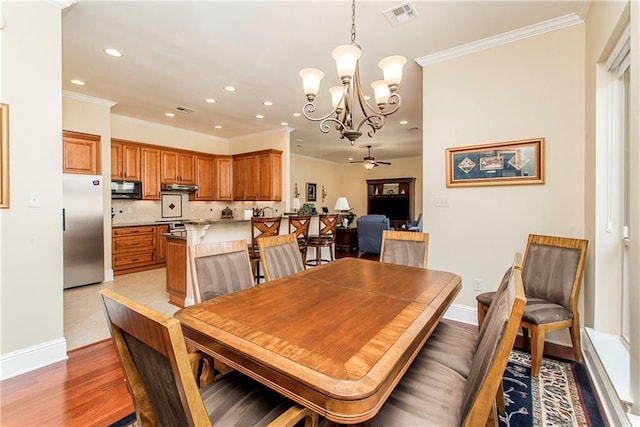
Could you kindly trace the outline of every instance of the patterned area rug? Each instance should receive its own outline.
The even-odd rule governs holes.
[[[499,416],[499,423],[501,427],[561,426],[566,427],[582,426],[605,427],[584,366],[571,362],[544,357],[539,378],[531,378],[531,356],[527,353],[515,350],[511,354],[503,379],[506,414]],[[108,427],[136,427],[135,414],[131,414]]]
[[[539,378],[531,378],[531,354],[515,350],[511,353],[508,365],[503,376],[503,385],[505,397],[505,415],[499,415],[499,424],[503,427],[558,426],[588,426],[599,427],[605,425],[601,415],[584,366],[573,362],[544,357]]]

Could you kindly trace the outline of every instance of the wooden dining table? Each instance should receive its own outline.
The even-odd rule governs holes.
[[[181,309],[174,316],[181,321],[187,344],[191,345],[336,423],[349,424],[365,421],[374,417],[424,344],[461,288],[461,277],[449,272],[403,266],[355,258],[344,258],[289,276]]]

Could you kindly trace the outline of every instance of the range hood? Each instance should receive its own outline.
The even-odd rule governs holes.
[[[198,190],[198,186],[196,185],[192,185],[172,183],[162,183],[161,188],[162,191],[188,192],[194,192]]]

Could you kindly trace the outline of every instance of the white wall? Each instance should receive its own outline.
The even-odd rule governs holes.
[[[5,25],[2,31],[1,86],[2,102],[10,104],[10,208],[0,210],[1,257],[0,262],[0,326],[2,362],[1,369],[3,378],[66,358],[66,343],[63,336],[63,280],[61,212],[62,208],[62,154],[61,135],[62,131],[61,84],[61,10],[44,2],[2,2],[2,9]],[[28,193],[38,193],[40,207],[27,207]]]
[[[462,275],[463,287],[455,303],[475,309],[476,304],[471,282],[476,279],[484,280],[484,290],[494,290],[516,251],[524,251],[528,233],[584,238],[584,25],[570,27],[426,66],[423,73],[423,138],[424,210],[435,196],[449,199],[449,208],[431,208],[425,218],[425,231],[430,233],[429,268],[452,271]],[[445,184],[445,148],[535,138],[545,137],[545,183],[541,185],[447,188]]]

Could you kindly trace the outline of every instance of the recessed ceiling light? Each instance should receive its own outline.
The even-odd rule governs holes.
[[[169,113],[165,113],[165,116],[170,117],[175,117],[175,114],[173,113],[167,112]]]
[[[222,126],[220,125],[215,125],[214,128],[217,129],[222,129]]]
[[[107,54],[113,57],[122,57],[123,55],[121,52],[116,49],[112,48],[107,48],[103,51]]]
[[[216,100],[211,98],[207,98],[204,100],[208,103],[215,103],[216,101]]]
[[[348,158],[349,161],[353,161],[353,158],[351,157]]]
[[[264,100],[263,105],[267,106],[271,106],[274,104],[270,101],[265,101]]]
[[[265,117],[261,114],[257,114],[256,117],[256,118],[261,119]]]
[[[235,92],[237,89],[234,87],[229,85],[224,87],[224,90],[230,92]]]
[[[76,85],[83,86],[85,85],[84,81],[78,79],[77,79],[70,80],[71,83]]]
[[[400,121],[401,126],[402,125],[405,125],[409,122],[406,120],[402,120],[404,121]]]
[[[365,95],[364,97],[365,101],[366,99],[367,101],[371,99],[371,97],[367,95]]]
[[[303,139],[299,138],[295,141],[299,142],[303,142]]]
[[[280,124],[283,126],[287,126],[288,124],[288,122],[281,122]]]
[[[295,117],[299,117],[302,115],[299,113],[293,113],[293,116]]]
[[[304,145],[302,144],[297,144],[296,146],[300,148],[304,147]]]

